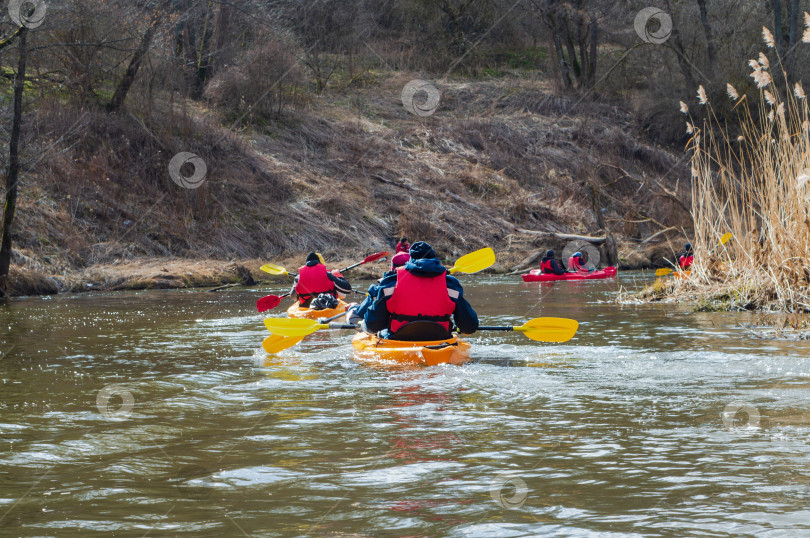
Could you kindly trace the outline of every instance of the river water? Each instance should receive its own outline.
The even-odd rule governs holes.
[[[473,363],[405,371],[377,368],[352,361],[349,333],[318,333],[277,356],[267,356],[259,346],[266,332],[253,304],[260,295],[283,290],[153,291],[17,299],[0,310],[0,535],[115,535],[416,536],[810,535],[810,343],[753,339],[745,325],[753,320],[746,314],[696,314],[672,305],[617,305],[613,300],[618,289],[639,287],[644,277],[627,272],[616,281],[524,285],[514,277],[464,276],[465,292],[486,324],[516,324],[536,316],[568,317],[581,321],[578,337],[566,344],[544,345],[510,332],[473,335]]]

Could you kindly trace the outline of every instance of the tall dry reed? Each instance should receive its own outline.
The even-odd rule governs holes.
[[[698,89],[698,97],[707,117],[698,129],[691,117],[686,130],[692,134],[688,149],[692,154],[692,210],[696,259],[690,279],[676,286],[676,292],[686,292],[719,308],[776,310],[789,312],[810,311],[810,119],[806,95],[800,83],[790,85],[770,31],[763,26],[763,39],[774,62],[764,52],[748,63],[757,91],[741,97],[733,86],[727,85],[728,97],[735,102],[733,111],[739,116],[740,135],[730,135],[726,126],[715,114],[702,86]],[[810,42],[810,15],[805,13],[804,43]],[[721,237],[730,232],[734,237],[724,245],[720,244]],[[681,102],[681,111],[688,115],[687,106]],[[750,101],[758,92],[758,103]]]

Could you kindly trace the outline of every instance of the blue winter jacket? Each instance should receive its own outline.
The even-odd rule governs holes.
[[[367,299],[371,303],[361,314],[364,318],[367,330],[371,332],[378,332],[390,329],[391,316],[387,308],[387,297],[382,291],[387,288],[392,288],[396,285],[397,275],[394,273],[386,275],[379,284],[371,287]],[[452,319],[460,332],[467,334],[475,333],[479,325],[477,314],[463,296],[463,288],[455,277],[446,274],[447,288],[457,291],[459,294],[457,299],[450,298],[456,304]],[[447,271],[437,258],[425,258],[423,259],[412,259],[404,266],[404,270],[408,270],[415,275],[436,276]],[[376,287],[374,296],[371,290]]]
[[[372,285],[368,288],[367,294],[363,301],[356,307],[356,315],[363,319],[366,313],[380,293],[380,284],[379,282]],[[381,283],[386,277],[393,276],[395,281],[396,277],[396,271],[387,271],[380,280]]]

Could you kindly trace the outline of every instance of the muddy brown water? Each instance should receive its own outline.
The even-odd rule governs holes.
[[[648,277],[626,272],[616,281],[524,285],[513,277],[464,277],[466,293],[486,324],[514,324],[539,315],[569,317],[582,322],[578,337],[564,345],[543,345],[516,334],[490,333],[472,336],[474,362],[460,367],[396,370],[369,367],[351,360],[350,333],[319,333],[275,357],[259,349],[266,332],[253,304],[260,295],[283,290],[153,291],[16,299],[0,310],[0,535],[95,535],[420,536],[809,535],[810,524],[810,343],[751,339],[745,326],[752,319],[746,314],[696,314],[672,305],[619,306],[612,300],[619,287],[637,287]]]

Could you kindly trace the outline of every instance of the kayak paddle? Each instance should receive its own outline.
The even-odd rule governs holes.
[[[484,326],[477,328],[480,330],[509,331],[521,332],[527,337],[533,340],[537,341],[561,343],[571,340],[577,332],[579,324],[576,320],[563,318],[547,317],[542,317],[530,320],[521,326]]]
[[[341,269],[341,273],[361,265],[375,261],[390,255],[390,252],[378,252],[367,257],[362,261],[354,264],[342,270]]]
[[[273,334],[264,339],[262,346],[267,353],[274,354],[293,346],[302,340],[304,337],[286,337],[279,335]]]
[[[291,274],[284,268],[280,266],[270,263],[268,263],[260,267],[260,271],[261,270],[272,275],[286,275],[295,276],[295,274]]]
[[[259,268],[263,271],[272,275],[281,275],[298,276],[294,273],[288,272],[285,268],[275,264],[268,263]],[[343,272],[361,265],[375,261],[390,255],[390,252],[379,252],[368,256],[363,260],[340,271]],[[323,264],[322,258],[321,260]]]
[[[290,296],[291,292],[285,294],[280,296],[274,295],[269,295],[261,298],[257,300],[256,307],[259,312],[264,312],[273,309],[281,303],[281,299]]]
[[[341,324],[332,324],[320,323],[316,320],[301,318],[291,318],[269,317],[264,320],[265,327],[274,335],[279,335],[287,337],[304,337],[317,331],[323,329],[338,328],[340,327],[332,327],[329,325],[343,325]]]
[[[347,315],[347,310],[336,315],[329,318],[318,318],[318,322],[322,324],[328,323],[338,319]]]
[[[578,328],[578,322],[570,319],[545,317],[532,319],[521,326],[480,326],[478,330],[511,331],[520,332],[532,340],[548,342],[565,342],[574,337]],[[272,334],[290,338],[302,338],[319,330],[331,330],[356,329],[355,325],[338,323],[319,323],[318,321],[309,319],[279,318],[270,317],[265,319],[264,324]],[[295,345],[296,341],[289,345]]]
[[[458,272],[470,274],[478,272],[488,268],[494,264],[496,260],[495,254],[492,248],[487,247],[468,254],[458,259],[455,264],[448,272],[451,274]]]

